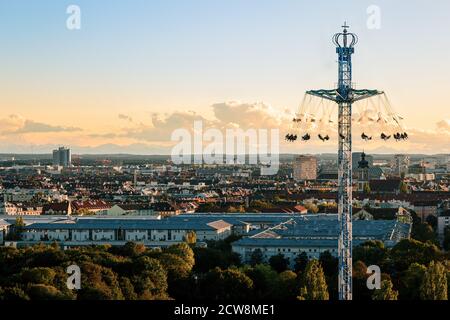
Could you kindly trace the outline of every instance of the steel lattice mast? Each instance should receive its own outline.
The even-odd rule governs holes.
[[[338,243],[339,269],[339,300],[352,300],[352,126],[351,122],[352,116],[352,103],[367,98],[384,93],[377,90],[370,90],[366,89],[358,90],[354,89],[352,85],[352,66],[351,57],[354,52],[354,47],[358,39],[356,35],[347,31],[348,26],[344,23],[343,32],[335,34],[333,38],[333,42],[336,46],[336,52],[338,55],[338,85],[336,89],[328,90],[313,90],[306,93],[333,101],[338,104],[338,137],[339,141],[338,156],[338,216],[340,229]]]

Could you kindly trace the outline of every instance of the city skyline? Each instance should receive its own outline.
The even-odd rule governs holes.
[[[67,145],[77,153],[104,153],[171,154],[170,134],[177,128],[191,128],[194,120],[203,120],[207,125],[218,128],[280,128],[281,139],[307,88],[332,87],[336,72],[336,58],[330,38],[345,19],[360,38],[355,57],[354,70],[357,87],[378,88],[387,92],[396,111],[404,117],[410,138],[408,142],[368,143],[355,139],[354,150],[375,153],[419,153],[430,154],[450,152],[450,116],[445,94],[449,84],[450,63],[445,60],[450,52],[450,45],[440,33],[450,25],[444,14],[450,7],[446,1],[436,1],[432,8],[422,1],[377,2],[381,12],[381,30],[371,30],[366,27],[368,1],[346,1],[352,10],[344,10],[332,1],[310,5],[300,1],[270,2],[266,1],[230,2],[225,3],[200,1],[187,4],[177,1],[171,3],[134,1],[132,5],[77,1],[81,9],[81,29],[70,31],[65,27],[67,3],[17,1],[13,4],[0,3],[1,35],[6,49],[0,53],[4,66],[0,81],[4,90],[0,102],[5,107],[0,110],[0,153],[46,153],[60,145]],[[337,140],[289,145],[282,141],[280,153],[311,153],[334,152]]]

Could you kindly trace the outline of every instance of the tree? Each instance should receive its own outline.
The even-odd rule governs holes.
[[[420,223],[414,225],[412,231],[412,238],[422,242],[428,242],[426,241],[436,242],[436,235],[432,227],[427,223]]]
[[[446,228],[445,226],[444,233],[443,248],[447,251],[449,251],[450,249],[450,227],[447,226]]]
[[[420,299],[420,289],[423,279],[425,273],[427,269],[424,265],[417,263],[412,263],[408,268],[402,275],[400,278],[401,281],[400,294],[401,299],[406,300],[416,300]]]
[[[8,240],[11,240],[16,241],[21,239],[21,235],[25,226],[25,225],[24,221],[22,217],[17,217],[14,223],[8,236]]]
[[[381,283],[381,287],[380,289],[376,289],[373,294],[372,297],[373,300],[398,300],[398,291],[394,290],[393,285],[391,280],[383,280]]]
[[[369,183],[365,183],[363,189],[364,194],[369,194],[371,193],[371,189]]]
[[[121,277],[119,280],[120,288],[124,297],[125,300],[136,300],[138,297],[136,293],[135,292],[134,287],[132,283],[129,278],[125,277]]]
[[[236,301],[249,299],[252,295],[253,281],[245,274],[237,269],[232,268],[224,270],[216,268],[207,273],[205,276],[200,279],[199,288],[200,286],[199,292],[202,296],[202,301]]]
[[[329,300],[329,295],[324,273],[319,261],[315,259],[308,261],[307,266],[302,278],[301,285],[300,294],[298,297],[299,300]]]
[[[259,264],[251,268],[248,268],[243,270],[246,275],[253,281],[253,292],[255,299],[259,300],[264,299],[277,299],[275,290],[276,290],[278,283],[278,273],[268,265]]]
[[[112,252],[117,254],[126,256],[127,257],[137,257],[144,253],[146,250],[145,246],[143,244],[139,244],[132,242],[127,242],[126,244],[121,247],[115,247],[111,248]]]
[[[353,296],[355,300],[370,300],[372,293],[367,286],[367,280],[368,276],[367,271],[367,266],[362,260],[357,260],[353,265],[352,279],[353,281]]]
[[[276,293],[276,299],[283,301],[288,300],[292,300],[296,299],[298,288],[297,274],[291,270],[287,270],[279,274],[279,278]]]
[[[297,256],[294,260],[294,268],[295,272],[302,272],[304,271],[306,267],[308,262],[308,258],[307,253],[303,251],[299,254]]]
[[[239,254],[231,251],[231,249],[226,249],[222,250],[215,248],[208,247],[204,248],[195,247],[194,249],[195,260],[195,264],[193,270],[195,272],[205,273],[214,268],[218,267],[222,269],[226,269],[232,266],[240,266],[240,259]]]
[[[51,285],[41,284],[31,284],[28,289],[29,295],[32,300],[62,300],[67,298],[58,290],[58,289]]]
[[[278,254],[271,257],[270,256],[269,262],[270,266],[276,271],[279,273],[284,271],[288,269],[289,265],[289,259],[287,258],[282,254]]]
[[[195,264],[194,253],[190,246],[186,243],[180,243],[171,246],[164,250],[164,252],[169,253],[175,254],[181,258],[192,268]]]
[[[326,251],[320,254],[320,256],[319,261],[322,267],[324,272],[327,277],[330,276],[335,275],[338,271],[338,259],[333,256],[332,255],[329,251]]]
[[[148,300],[149,299],[163,299],[167,298],[167,292],[168,288],[167,279],[167,272],[158,260],[146,256],[142,256],[135,260],[132,267],[132,275],[130,279],[135,289],[136,294],[138,295],[138,299]]]
[[[353,260],[356,261],[361,260],[367,265],[381,265],[385,259],[387,254],[387,251],[382,241],[375,240],[371,240],[363,243],[353,248]]]
[[[263,253],[262,252],[260,248],[253,250],[253,251],[250,257],[250,265],[255,266],[255,265],[263,263],[264,257]]]
[[[82,277],[82,283],[81,290],[78,291],[78,299],[85,300],[121,300],[123,297],[118,281],[117,276],[111,269],[89,262],[84,262],[80,265]]]
[[[49,285],[53,283],[56,273],[55,271],[50,268],[44,267],[35,267],[37,268],[28,269],[24,269],[22,272],[22,281],[25,283],[41,284],[45,284]]]
[[[317,205],[312,202],[308,202],[304,204],[304,207],[309,211],[307,212],[314,213],[318,213],[319,209]]]
[[[408,185],[403,181],[402,180],[399,187],[400,193],[408,193]]]
[[[438,260],[440,257],[440,251],[434,244],[428,243],[423,243],[419,241],[412,239],[404,239],[395,245],[390,251],[389,255],[393,262],[397,271],[403,271],[407,269],[411,264],[415,262],[426,265],[433,260]]]
[[[184,241],[189,244],[195,244],[197,240],[197,237],[195,231],[190,231],[186,233],[184,237]]]
[[[0,288],[0,301],[6,300],[7,301],[17,301],[30,300],[30,298],[18,285],[12,287]]]
[[[191,271],[193,266],[187,262],[181,257],[177,255],[170,253],[162,253],[158,258],[158,260],[164,268],[168,273],[168,279],[172,281],[188,277]]]
[[[445,268],[440,262],[431,261],[428,268],[425,272],[422,283],[420,289],[420,293],[421,299],[426,300],[448,300],[447,276]]]
[[[436,216],[431,214],[429,215],[428,215],[426,219],[426,223],[430,225],[433,228],[434,232],[437,228],[438,220]]]

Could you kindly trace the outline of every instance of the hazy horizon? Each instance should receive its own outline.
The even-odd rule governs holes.
[[[280,152],[312,153],[337,152],[337,138],[324,143],[316,140],[306,143],[287,144],[283,138],[306,89],[333,88],[337,73],[336,53],[331,38],[346,20],[359,39],[353,58],[354,81],[358,88],[375,88],[387,92],[394,109],[402,116],[410,138],[407,142],[381,142],[379,138],[367,144],[356,135],[359,129],[355,123],[354,150],[385,153],[450,153],[450,115],[447,92],[450,87],[450,43],[443,32],[450,29],[450,1],[433,1],[432,5],[425,1],[377,1],[381,14],[380,29],[369,29],[367,9],[373,2],[351,0],[314,2],[286,0],[278,1],[257,0],[241,1],[152,1],[136,0],[110,3],[82,0],[76,1],[81,11],[81,30],[66,29],[68,3],[45,0],[37,2],[19,0],[0,3],[0,35],[4,49],[0,53],[3,66],[0,81],[2,88],[0,118],[0,152],[33,153],[63,145],[70,146],[75,152],[114,153],[169,153],[173,144],[170,140],[171,133],[178,128],[192,129],[193,120],[202,120],[206,126],[217,128],[280,128]]]

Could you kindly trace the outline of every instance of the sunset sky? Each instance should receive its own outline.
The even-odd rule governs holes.
[[[180,127],[191,128],[195,119],[202,119],[209,124],[220,128],[231,127],[281,128],[280,134],[284,133],[306,90],[333,87],[337,79],[337,57],[330,39],[346,19],[360,39],[353,60],[353,80],[358,88],[375,88],[386,92],[394,108],[404,119],[410,138],[407,143],[363,143],[355,138],[355,151],[362,149],[375,152],[450,153],[450,109],[448,95],[450,91],[450,2],[446,0],[349,1],[253,0],[137,0],[119,1],[85,0],[59,1],[0,0],[0,152],[47,153],[56,145],[67,145],[77,152],[114,152],[151,154],[170,153],[170,133]],[[316,141],[306,146],[301,144],[281,146],[281,152],[333,152],[337,147],[336,140],[323,144]],[[67,8],[71,3],[81,7],[81,30],[66,29]],[[381,10],[381,30],[367,29],[367,7],[376,4]]]

